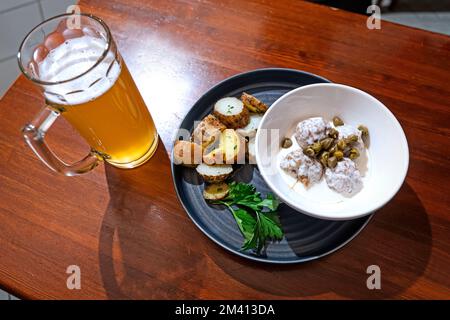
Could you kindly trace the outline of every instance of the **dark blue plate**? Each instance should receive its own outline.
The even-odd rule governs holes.
[[[230,212],[221,206],[208,204],[203,198],[203,180],[193,169],[172,164],[172,172],[175,188],[181,203],[191,219],[209,238],[224,248],[247,259],[265,262],[283,264],[304,262],[316,259],[331,253],[342,247],[354,238],[369,222],[371,215],[356,219],[345,221],[332,221],[313,218],[296,211],[284,204],[279,206],[279,214],[285,237],[282,241],[269,244],[263,255],[257,255],[250,251],[240,251],[243,242],[243,238]],[[181,127],[192,132],[194,123],[210,113],[216,101],[223,97],[232,96],[239,97],[243,91],[254,95],[269,106],[282,95],[291,90],[308,84],[330,82],[323,78],[309,73],[288,69],[260,69],[234,76],[219,83],[202,96],[194,105],[182,122]],[[259,173],[257,166],[249,165],[244,165],[235,170],[233,180],[254,184],[258,191],[265,195],[270,190]]]

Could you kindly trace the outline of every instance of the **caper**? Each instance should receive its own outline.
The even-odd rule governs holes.
[[[341,151],[339,150],[335,152],[333,156],[339,161],[343,159],[344,155],[345,154]]]
[[[329,168],[333,168],[336,167],[337,163],[337,161],[336,157],[332,156],[334,157],[330,157],[327,162],[327,164]]]
[[[367,137],[369,134],[368,128],[367,127],[363,125],[359,125],[358,128],[358,130],[360,130],[363,136]]]
[[[350,148],[346,148],[343,152],[344,153],[344,157],[349,157],[350,153]]]
[[[315,154],[317,154],[321,151],[322,147],[321,143],[319,142],[315,142],[317,143],[313,143],[310,147],[314,150]]]
[[[350,151],[349,158],[353,160],[359,157],[360,155],[359,151],[357,150],[359,149],[353,148]]]
[[[328,135],[330,138],[337,139],[337,138],[339,134],[339,133],[335,128],[331,128],[328,132]]]
[[[282,144],[282,148],[288,148],[292,146],[292,144],[293,144],[291,139],[289,138],[285,138],[284,140],[283,138]]]
[[[314,157],[315,153],[313,149],[310,147],[305,147],[307,148],[303,149],[303,153],[308,156],[313,157]]]
[[[358,136],[354,134],[350,135],[344,140],[349,144],[353,142],[357,142],[358,140]]]
[[[347,144],[344,139],[342,139],[338,141],[337,144],[337,148],[340,150],[345,150],[345,149],[347,146]]]
[[[327,162],[329,158],[329,152],[325,151],[321,153],[320,157],[320,161],[325,168],[327,166]]]
[[[344,124],[343,120],[336,116],[335,116],[332,121],[333,121],[334,126],[340,126],[344,125]]]
[[[334,152],[336,152],[338,150],[337,145],[332,146],[329,150],[328,150],[330,154],[334,154]]]
[[[323,149],[328,150],[331,146],[334,140],[331,138],[325,138],[320,141],[320,142]]]

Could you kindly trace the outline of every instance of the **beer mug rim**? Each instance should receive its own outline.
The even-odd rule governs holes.
[[[55,85],[69,82],[77,79],[85,75],[99,65],[107,55],[111,47],[112,37],[110,30],[106,23],[100,18],[92,14],[86,13],[64,13],[47,19],[40,23],[30,30],[21,42],[17,56],[19,67],[22,73],[30,80],[40,85]],[[50,82],[42,80],[31,75],[25,68],[23,64],[22,57],[22,52],[26,43],[29,38],[34,32],[48,23],[55,20],[60,19],[64,17],[74,16],[76,15],[80,15],[94,20],[100,24],[104,29],[106,33],[106,45],[102,53],[97,60],[92,66],[73,77],[59,81]]]

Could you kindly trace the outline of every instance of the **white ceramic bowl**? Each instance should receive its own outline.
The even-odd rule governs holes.
[[[379,101],[370,95],[360,90],[344,85],[327,83],[308,85],[289,92],[278,99],[265,114],[260,124],[256,137],[255,149],[257,165],[265,181],[281,200],[293,208],[308,215],[323,219],[338,220],[345,220],[357,218],[371,213],[386,204],[399,190],[406,176],[409,162],[409,154],[407,141],[404,133],[399,123],[392,113]],[[287,183],[279,166],[279,153],[281,149],[281,139],[291,136],[298,122],[314,116],[320,116],[330,120],[335,116],[341,117],[345,123],[357,126],[362,123],[368,127],[370,135],[370,142],[368,150],[369,161],[363,188],[360,192],[353,196],[334,201],[321,201],[327,197],[320,196],[320,192],[314,192],[315,198],[309,197],[307,189],[302,196]],[[279,134],[272,137],[268,129],[279,130]]]

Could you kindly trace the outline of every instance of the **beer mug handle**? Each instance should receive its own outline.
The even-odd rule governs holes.
[[[30,147],[39,158],[43,162],[52,170],[56,172],[61,173],[67,176],[73,176],[88,172],[97,166],[102,159],[93,152],[91,152],[83,159],[71,165],[65,163],[56,156],[48,147],[44,140],[45,134],[58,117],[59,113],[48,108],[44,108],[33,121],[25,126],[22,131],[25,140]]]

